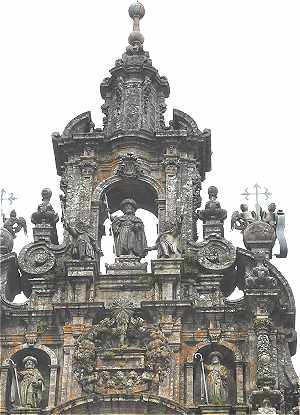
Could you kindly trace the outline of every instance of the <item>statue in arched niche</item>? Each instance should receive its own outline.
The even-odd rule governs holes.
[[[43,397],[43,393],[45,389],[45,382],[43,377],[38,368],[38,362],[36,358],[32,356],[26,356],[23,360],[24,369],[15,372],[17,376],[17,383],[14,381],[12,389],[11,398],[12,402],[18,402],[19,405],[23,407],[36,408],[40,408],[42,401]]]
[[[141,258],[145,257],[147,253],[147,241],[142,220],[135,215],[137,208],[136,202],[132,199],[126,199],[121,202],[120,207],[124,214],[119,217],[114,217],[112,221],[112,228],[115,244],[116,256],[127,255],[133,256]]]
[[[225,404],[233,404],[235,400],[235,382],[233,377],[229,369],[225,367],[222,363],[223,357],[222,353],[216,351],[211,353],[208,357],[209,364],[206,365],[207,377],[207,384],[208,400],[210,404],[222,405]]]

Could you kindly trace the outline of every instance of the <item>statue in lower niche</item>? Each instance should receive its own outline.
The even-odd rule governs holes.
[[[24,369],[17,372],[18,379],[19,385],[19,391],[20,395],[19,398],[21,406],[25,407],[36,408],[40,408],[42,401],[43,397],[43,393],[45,389],[45,382],[43,377],[38,368],[37,369],[38,362],[36,358],[32,356],[28,356],[23,359]]]
[[[210,404],[222,405],[225,404],[230,404],[234,403],[235,387],[235,382],[231,374],[229,369],[222,365],[222,361],[223,357],[221,353],[217,352],[212,352],[209,356],[210,364],[206,365],[207,375],[207,383],[208,399]]]
[[[63,220],[64,227],[72,237],[71,248],[71,255],[73,259],[80,260],[94,260],[96,253],[99,253],[100,251],[99,247],[98,247],[94,238],[91,234],[89,225],[84,224],[82,221],[78,221],[75,226],[71,226],[67,220]]]
[[[120,207],[124,214],[119,217],[114,217],[112,221],[112,228],[115,244],[116,256],[127,255],[133,256],[141,258],[145,257],[147,253],[147,241],[142,220],[135,215],[137,208],[136,202],[132,199],[126,199],[121,202]]]

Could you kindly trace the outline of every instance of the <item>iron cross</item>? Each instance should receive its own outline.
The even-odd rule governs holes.
[[[246,200],[249,200],[249,196],[255,196],[256,200],[256,211],[257,219],[261,218],[260,217],[260,213],[261,207],[259,203],[259,196],[265,196],[266,200],[267,199],[271,196],[272,193],[265,187],[265,191],[263,192],[261,191],[260,193],[259,189],[261,189],[261,186],[256,183],[253,187],[255,188],[255,192],[249,192],[248,190],[248,186],[245,190],[245,192],[241,194],[241,195],[245,196]]]
[[[16,199],[17,199],[13,193],[10,193],[8,197],[5,197],[6,192],[7,193],[5,189],[2,188],[0,192],[0,204],[1,214],[2,218],[4,216],[2,208],[4,200],[5,201],[9,201],[10,206]]]

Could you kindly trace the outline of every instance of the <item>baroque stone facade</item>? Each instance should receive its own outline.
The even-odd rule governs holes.
[[[68,123],[62,134],[54,133],[52,137],[57,173],[61,178],[61,214],[56,213],[50,203],[51,189],[42,190],[42,200],[33,216],[33,241],[24,247],[18,255],[13,252],[13,239],[21,228],[26,229],[26,221],[12,213],[1,229],[1,323],[0,414],[8,414],[179,414],[298,414],[299,382],[290,358],[296,353],[295,306],[293,294],[287,281],[271,262],[272,250],[277,238],[280,244],[280,258],[287,255],[283,212],[270,205],[268,212],[250,212],[245,204],[231,216],[232,228],[242,232],[246,249],[237,248],[225,237],[224,228],[227,212],[218,200],[218,190],[214,185],[209,188],[207,200],[202,209],[202,183],[211,168],[211,135],[208,129],[201,131],[190,116],[175,108],[171,122],[165,123],[166,99],[170,92],[167,79],[159,74],[143,47],[144,39],[138,26],[146,10],[138,1],[128,8],[134,24],[127,49],[101,84],[103,128],[96,128],[89,111],[79,115]],[[135,214],[137,208],[147,209],[159,219],[155,246],[148,246],[142,221]],[[105,232],[104,222],[110,219],[115,251],[115,263],[106,264],[106,274],[99,272]],[[151,272],[141,260],[151,250],[157,250],[157,259],[151,261]],[[63,244],[58,243],[56,227],[59,216],[64,226]],[[243,291],[243,297],[236,301],[227,299],[236,287]],[[23,291],[29,300],[23,304],[13,303],[14,296]],[[197,236],[197,222],[203,221],[203,236]],[[114,214],[121,209],[124,215]]]

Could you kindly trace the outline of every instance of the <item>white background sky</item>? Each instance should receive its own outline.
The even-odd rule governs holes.
[[[299,135],[300,67],[299,47],[300,35],[299,15],[300,9],[299,0],[184,0],[144,0],[146,14],[141,23],[141,30],[145,37],[145,50],[149,51],[155,67],[170,80],[171,94],[168,100],[167,121],[172,117],[172,109],[177,108],[191,115],[196,121],[200,129],[208,128],[212,130],[213,169],[207,176],[203,191],[204,202],[207,187],[214,184],[220,188],[219,199],[229,213],[238,208],[243,199],[240,193],[257,182],[272,192],[272,200],[286,212],[286,234],[289,247],[288,259],[273,259],[274,263],[286,277],[294,292],[297,304],[300,298],[298,237],[299,233]],[[19,197],[13,207],[30,222],[30,216],[41,200],[40,193],[43,186],[53,189],[53,204],[59,212],[59,181],[56,175],[51,139],[52,131],[61,132],[70,120],[84,111],[91,110],[96,127],[102,126],[101,103],[99,85],[110,69],[125,50],[132,24],[127,12],[130,1],[120,0],[12,0],[1,3],[0,35],[2,40],[0,73],[1,109],[1,144],[0,187],[15,193]],[[239,246],[243,246],[240,233],[229,231],[228,219],[226,237]],[[20,234],[15,245],[16,250],[33,239],[30,228],[28,241]],[[300,374],[300,352],[294,360],[296,368]],[[300,330],[300,316],[295,326]]]

